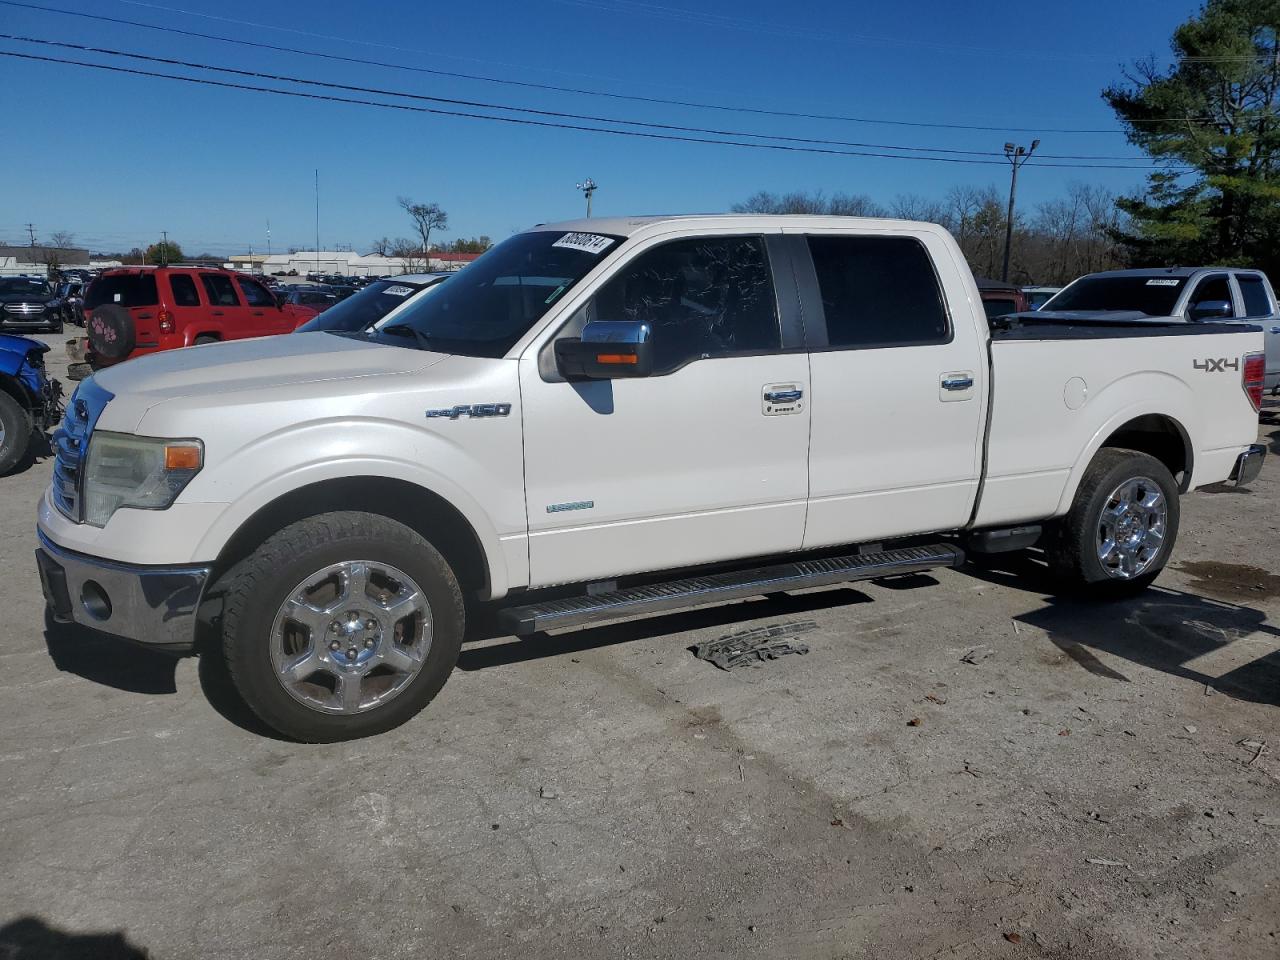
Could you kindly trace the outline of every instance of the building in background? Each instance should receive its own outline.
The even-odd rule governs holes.
[[[232,255],[226,262],[226,268],[257,274],[282,275],[293,271],[300,276],[315,273],[348,276],[384,276],[417,272],[444,272],[460,270],[481,254],[433,252],[427,256],[406,258],[375,255],[363,255],[350,251],[296,251],[298,252],[271,255],[253,254]]]
[[[21,245],[15,246],[0,245],[0,276],[15,276],[28,275],[47,276],[50,265],[63,269],[90,269],[89,250],[81,248]]]

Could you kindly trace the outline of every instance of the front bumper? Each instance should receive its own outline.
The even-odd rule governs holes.
[[[148,566],[120,563],[69,551],[55,544],[39,530],[40,547],[35,551],[44,596],[55,620],[77,623],[90,628],[134,640],[147,646],[175,651],[189,651],[194,646],[196,613],[210,575],[210,566]]]
[[[1240,454],[1232,471],[1229,479],[1239,486],[1244,486],[1255,480],[1261,471],[1267,450],[1265,446],[1258,444],[1252,444],[1248,450]]]

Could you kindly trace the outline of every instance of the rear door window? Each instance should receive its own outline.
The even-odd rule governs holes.
[[[187,307],[200,306],[199,295],[193,279],[190,275],[174,273],[169,275],[169,280],[175,306]]]
[[[826,319],[828,345],[834,348],[869,348],[947,343],[951,338],[950,324],[938,279],[928,252],[917,239],[906,237],[841,236],[809,236],[808,243],[817,276]]]
[[[212,306],[234,307],[241,305],[229,276],[221,274],[201,274],[201,278]]]
[[[104,304],[116,304],[127,308],[153,306],[159,304],[155,274],[151,272],[137,274],[121,274],[100,276],[92,282],[86,295],[84,306],[87,311]]]
[[[1274,311],[1266,289],[1266,284],[1261,276],[1250,274],[1237,274],[1236,278],[1239,284],[1245,308],[1245,316],[1251,318],[1270,316]]]

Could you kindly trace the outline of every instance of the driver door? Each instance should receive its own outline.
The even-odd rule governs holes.
[[[807,487],[809,361],[803,344],[795,286],[780,236],[704,236],[649,245],[618,268],[556,335],[576,336],[587,322],[601,320],[644,322],[651,328],[654,363],[650,376],[566,382],[554,363],[554,338],[530,349],[520,362],[525,442],[526,497],[532,586],[584,581],[799,549],[804,539]],[[790,403],[771,402],[770,396],[792,396]]]

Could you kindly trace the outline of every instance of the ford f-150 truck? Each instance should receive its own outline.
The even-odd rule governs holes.
[[[1067,587],[1110,597],[1146,587],[1168,561],[1178,529],[1180,495],[1202,485],[1256,477],[1264,452],[1255,442],[1263,376],[1261,331],[1246,325],[1038,321],[1029,317],[987,321],[977,286],[953,238],[938,225],[867,218],[726,216],[589,220],[537,227],[504,241],[428,296],[412,299],[367,331],[306,333],[159,353],[98,373],[78,386],[58,435],[54,478],[38,508],[39,568],[52,616],[152,644],[222,658],[242,698],[269,727],[303,741],[330,741],[372,734],[404,722],[432,699],[456,665],[468,615],[491,605],[509,633],[524,634],[702,603],[960,565],[965,552],[1039,548]]]

